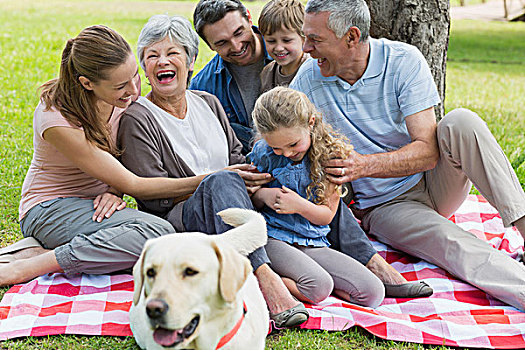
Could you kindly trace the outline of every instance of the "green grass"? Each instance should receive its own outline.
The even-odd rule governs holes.
[[[37,87],[57,75],[61,50],[67,39],[76,35],[82,28],[94,24],[106,24],[121,33],[134,48],[141,27],[151,15],[160,13],[179,14],[190,18],[196,2],[112,0],[96,1],[62,0],[0,0],[0,53],[2,57],[0,68],[0,196],[0,246],[21,238],[18,222],[18,206],[22,182],[31,160],[32,150],[32,114],[38,100]],[[457,21],[452,24],[447,75],[446,108],[467,107],[477,112],[487,123],[517,172],[522,186],[525,186],[525,120],[523,110],[525,100],[525,23],[501,23],[466,21]],[[274,349],[448,349],[444,348],[383,341],[357,328],[342,332],[323,332],[290,330],[268,336],[267,347]],[[0,349],[129,349],[136,348],[133,338],[65,336],[53,336],[45,338],[26,338],[0,343]],[[202,67],[213,55],[202,43],[197,68]],[[265,2],[246,2],[255,18]],[[144,83],[143,92],[149,91]],[[5,288],[0,290],[2,296]]]
[[[484,2],[493,1],[495,0],[464,0],[465,6],[476,5],[483,3]],[[450,0],[450,5],[453,6],[460,6],[460,0]],[[496,1],[500,1],[502,0],[498,0]]]
[[[453,22],[451,26],[451,34],[449,46],[446,85],[446,102],[445,106],[447,111],[459,107],[465,107],[475,111],[485,120],[513,166],[518,175],[521,184],[525,189],[525,122],[523,106],[525,106],[525,22],[487,22],[467,20]]]

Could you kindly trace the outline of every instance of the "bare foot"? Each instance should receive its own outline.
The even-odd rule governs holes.
[[[408,282],[402,275],[383,259],[380,255],[376,253],[372,257],[366,265],[366,267],[378,277],[383,283],[390,284],[402,284]]]
[[[28,258],[16,260],[10,263],[0,264],[0,286],[6,286],[19,283],[23,283],[45,274],[62,271],[60,266],[56,260],[55,254],[53,250],[48,250],[42,254],[37,255]]]
[[[259,286],[270,311],[273,315],[289,309],[297,305],[299,302],[294,299],[280,278],[268,265],[264,264],[259,267],[255,272],[255,275],[259,283]]]

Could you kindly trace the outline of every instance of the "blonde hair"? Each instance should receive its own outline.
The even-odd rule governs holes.
[[[297,32],[302,38],[304,36],[302,29],[305,13],[304,5],[298,0],[272,0],[263,7],[258,22],[259,29],[263,35],[271,35],[282,28],[285,28]]]
[[[105,26],[95,25],[81,31],[76,38],[68,40],[62,54],[59,77],[45,83],[40,87],[42,100],[48,110],[53,107],[57,109],[67,121],[73,125],[82,127],[87,140],[97,147],[114,155],[118,155],[119,151],[113,143],[109,126],[98,118],[98,110],[95,104],[93,91],[85,89],[79,81],[79,76],[84,76],[94,83],[107,79],[110,71],[125,63],[132,53],[130,46],[117,32]]]
[[[314,124],[310,133],[311,145],[307,153],[310,164],[310,176],[311,182],[307,188],[307,198],[317,204],[327,204],[326,192],[329,183],[322,163],[334,158],[345,158],[353,149],[346,137],[335,132],[330,125],[324,122],[321,115],[304,93],[285,87],[276,87],[263,94],[257,99],[252,115],[257,130],[261,135],[273,132],[280,128],[309,128],[309,121],[311,116],[315,116]],[[340,196],[344,195],[340,185],[335,187]]]

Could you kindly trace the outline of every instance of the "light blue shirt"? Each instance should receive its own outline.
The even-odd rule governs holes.
[[[293,164],[292,160],[283,156],[276,155],[264,140],[259,140],[254,146],[252,152],[246,156],[257,168],[260,172],[271,173],[275,180],[269,183],[266,187],[275,188],[281,188],[283,185],[297,193],[303,198],[307,198],[307,186],[311,183],[309,162],[307,156],[304,157],[301,163]],[[292,244],[298,244],[304,246],[327,247],[329,243],[326,237],[330,230],[329,225],[317,225],[313,224],[304,217],[298,214],[279,214],[269,207],[264,206],[261,211],[267,223],[268,236]]]
[[[290,87],[305,93],[319,110],[323,113],[323,117],[338,131],[349,138],[357,152],[363,154],[381,153],[396,150],[411,142],[405,121],[406,117],[436,105],[441,101],[427,62],[417,48],[408,44],[381,39],[370,38],[370,55],[368,65],[362,77],[352,85],[337,76],[323,77],[317,64],[317,60],[311,59],[305,62],[300,68]],[[384,203],[409,190],[422,178],[422,172],[410,176],[391,178],[361,178],[352,182],[355,197],[356,207],[362,209]]]

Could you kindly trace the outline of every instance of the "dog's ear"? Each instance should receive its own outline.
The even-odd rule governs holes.
[[[237,293],[244,284],[249,275],[252,271],[251,265],[248,259],[244,257],[229,246],[221,245],[214,242],[212,244],[218,258],[220,267],[219,274],[219,288],[222,296],[225,301],[230,302],[234,301]]]
[[[138,260],[135,264],[133,268],[134,289],[133,300],[133,304],[137,305],[139,301],[143,285],[143,267],[144,259],[147,249],[149,245],[149,241],[146,241],[140,256]]]

